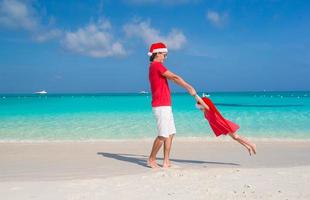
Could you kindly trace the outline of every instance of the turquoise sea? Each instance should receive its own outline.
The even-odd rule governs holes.
[[[3,93],[0,97],[0,141],[73,140],[123,139],[152,138],[156,137],[156,126],[151,107],[151,94],[54,94],[40,95],[34,94],[28,95],[22,94],[7,95]],[[245,136],[258,138],[295,139],[310,139],[310,92],[216,92],[210,93],[210,97],[224,116],[240,125],[239,133]],[[215,137],[200,111],[195,108],[195,100],[186,93],[174,93],[172,97],[174,115],[178,137],[202,137],[211,138]]]

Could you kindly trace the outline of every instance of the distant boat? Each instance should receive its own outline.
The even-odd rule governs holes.
[[[140,91],[139,94],[148,94],[148,92],[146,91]]]
[[[210,94],[206,93],[207,94],[203,93],[202,96],[205,97],[210,97]]]
[[[40,91],[34,93],[36,94],[46,94],[48,93],[44,90]]]

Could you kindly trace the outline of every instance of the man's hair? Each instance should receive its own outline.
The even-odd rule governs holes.
[[[154,53],[150,56],[150,60],[149,58],[150,62],[154,62],[153,61],[155,58],[157,54],[158,53]]]

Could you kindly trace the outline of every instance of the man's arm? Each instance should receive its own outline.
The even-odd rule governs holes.
[[[173,81],[174,82],[187,90],[190,94],[190,95],[194,96],[197,101],[201,104],[204,105],[202,106],[208,110],[209,110],[209,106],[207,106],[203,100],[198,96],[195,89],[189,84],[185,81],[179,76],[175,74],[168,70],[161,74],[168,79]]]
[[[187,90],[190,94],[190,95],[195,96],[196,94],[196,90],[189,84],[185,81],[179,76],[175,74],[168,70],[166,71],[162,74],[162,75],[168,79],[173,81],[174,82]]]

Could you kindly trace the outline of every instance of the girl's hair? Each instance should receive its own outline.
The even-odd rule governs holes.
[[[155,58],[157,54],[158,53],[154,53],[150,56],[150,60],[149,58],[150,62],[154,62],[153,61]]]

